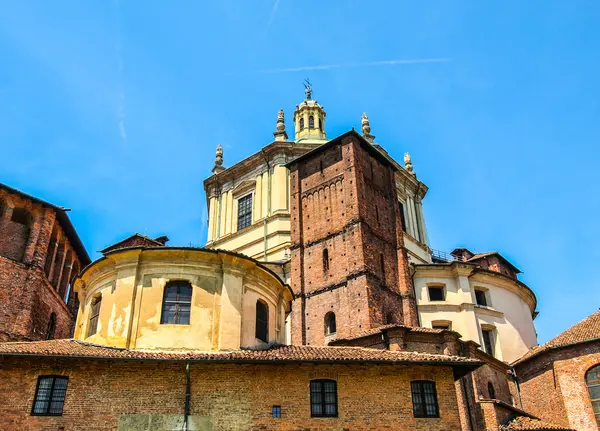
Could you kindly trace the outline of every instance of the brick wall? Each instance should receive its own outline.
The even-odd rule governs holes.
[[[405,323],[416,326],[416,309],[404,246],[393,169],[362,147],[356,137],[350,136],[338,143],[291,167],[291,240],[292,244],[291,279],[292,288],[298,298],[292,312],[292,342],[296,344],[323,344],[326,340],[324,332],[324,317],[327,312],[335,312],[338,337],[349,337],[368,329],[388,323]]]
[[[0,188],[0,250],[0,340],[7,341],[45,339],[52,313],[54,313],[56,323],[53,338],[68,338],[73,334],[74,318],[78,305],[78,300],[74,296],[68,297],[69,305],[64,304],[69,282],[81,266],[78,258],[62,229],[56,221],[55,211],[16,194],[10,194]],[[27,219],[27,226],[12,221],[14,214],[20,214],[19,219]]]
[[[349,430],[417,430],[440,431],[460,430],[456,399],[451,368],[426,366],[328,365],[297,364],[293,365],[257,365],[191,364],[191,413],[196,423],[213,424],[199,429],[212,430],[296,430],[300,431]],[[186,382],[184,365],[39,359],[21,359],[3,358],[0,363],[0,391],[11,403],[0,403],[0,430],[36,429],[53,430],[114,430],[127,414],[183,415]],[[69,376],[63,417],[30,416],[38,375],[55,374]],[[310,418],[309,380],[320,378],[335,379],[338,386],[338,418]],[[410,381],[418,379],[435,380],[441,418],[413,418]],[[271,418],[272,405],[281,405],[281,419]]]
[[[521,364],[515,366],[518,378],[523,409],[546,420],[565,426],[580,430],[598,430],[585,382],[586,372],[594,366],[600,364],[600,341],[595,341],[548,351]]]

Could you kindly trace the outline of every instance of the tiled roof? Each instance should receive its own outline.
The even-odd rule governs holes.
[[[275,345],[263,350],[254,350],[248,349],[229,351],[208,352],[193,350],[132,350],[95,345],[71,339],[30,342],[16,342],[0,343],[0,355],[9,356],[62,357],[70,357],[94,359],[108,359],[166,361],[231,362],[235,363],[244,362],[260,363],[279,362],[324,362],[328,363],[343,362],[406,363],[428,363],[434,365],[462,366],[474,369],[482,364],[477,360],[455,356],[401,351],[393,351],[353,347],[328,347]]]
[[[521,271],[509,261],[500,254],[499,252],[495,251],[489,251],[491,252],[478,253],[472,256],[471,258],[467,259],[467,262],[473,262],[478,260],[489,256],[496,255],[498,256],[503,260],[517,272],[520,273]]]
[[[524,355],[515,362],[515,364],[522,362],[545,351],[560,347],[589,341],[600,338],[600,309],[580,322],[576,324],[543,345],[537,346],[531,349]]]
[[[508,424],[500,427],[498,431],[523,431],[527,430],[532,431],[548,431],[552,430],[557,431],[575,431],[570,428],[565,427],[531,418],[521,416],[513,420]]]
[[[343,338],[337,338],[330,343],[334,343],[337,341],[350,341],[366,337],[372,335],[378,334],[385,330],[397,328],[406,328],[409,332],[428,333],[441,333],[445,331],[440,329],[435,329],[423,327],[412,327],[399,324],[387,324],[374,328],[368,329],[355,335],[355,336]]]

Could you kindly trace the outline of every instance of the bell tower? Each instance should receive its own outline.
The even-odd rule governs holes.
[[[307,79],[304,84],[306,97],[302,103],[296,106],[294,114],[295,136],[295,142],[322,144],[326,141],[325,124],[325,118],[326,114],[323,107],[319,105],[317,101],[312,99],[312,88],[310,83]]]

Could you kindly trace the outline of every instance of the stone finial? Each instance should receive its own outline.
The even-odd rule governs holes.
[[[288,136],[286,130],[285,132],[284,112],[281,108],[278,113],[277,119],[276,130],[273,134],[275,138],[275,141],[286,141],[288,140]]]
[[[416,177],[416,173],[414,171],[410,154],[407,151],[404,155],[404,162],[406,171],[410,173],[411,175]]]
[[[223,151],[222,147],[219,143],[216,149],[216,152],[215,165],[212,170],[212,172],[216,174],[217,173],[221,172],[226,169],[222,166],[223,164]]]
[[[361,119],[362,130],[363,136],[366,140],[372,143],[374,142],[375,136],[371,135],[370,132],[371,131],[369,119],[366,113],[363,113]]]

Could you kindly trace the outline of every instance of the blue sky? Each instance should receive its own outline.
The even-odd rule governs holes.
[[[599,224],[600,96],[600,3],[596,1],[433,1],[429,2],[332,0],[303,2],[287,0],[142,2],[122,0],[98,2],[41,1],[3,2],[0,18],[0,155],[0,181],[73,210],[71,216],[90,254],[136,231],[153,236],[167,233],[174,244],[204,245],[206,237],[206,208],[202,182],[211,172],[216,144],[224,145],[225,166],[240,160],[271,141],[278,109],[284,108],[289,131],[294,106],[304,98],[302,82],[307,76],[314,84],[314,97],[327,109],[329,138],[360,125],[360,114],[367,111],[376,140],[398,159],[409,150],[419,178],[431,188],[423,204],[432,248],[448,251],[463,245],[475,251],[499,250],[525,273],[521,277],[537,294],[540,314],[535,323],[542,343],[600,307],[600,274],[596,269]],[[391,60],[409,60],[406,64],[367,65]],[[411,60],[446,59],[428,64]]]

